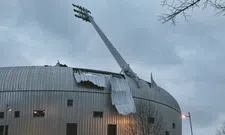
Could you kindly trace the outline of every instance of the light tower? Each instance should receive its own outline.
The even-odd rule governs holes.
[[[78,5],[72,4],[75,9],[73,9],[76,14],[74,16],[83,20],[87,22],[90,22],[98,33],[101,38],[113,56],[117,62],[120,67],[121,67],[122,71],[125,75],[126,76],[128,76],[132,78],[136,81],[138,89],[139,88],[141,87],[140,83],[139,78],[132,70],[123,58],[112,44],[106,36],[98,26],[95,22],[93,18],[90,14],[92,13],[87,9]]]
[[[191,114],[189,111],[188,114],[182,114],[182,118],[187,118],[188,116],[189,119],[191,132],[191,135],[193,135],[192,123]]]

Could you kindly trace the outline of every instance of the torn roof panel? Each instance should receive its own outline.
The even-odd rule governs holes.
[[[94,73],[94,74],[98,73],[96,74],[108,75],[108,76],[112,75],[113,77],[124,78],[125,80],[125,76],[123,74],[117,73],[106,71],[92,69],[78,68],[73,68],[73,71],[76,72],[82,71],[83,72]]]
[[[130,89],[128,81],[125,79],[120,79],[115,77],[111,77],[110,80],[110,82],[112,90],[117,91],[130,91]]]
[[[110,78],[111,90],[111,96],[112,104],[115,105],[116,108],[119,114],[126,115],[131,113],[135,113],[136,112],[136,108],[134,102],[134,100],[131,93],[128,81],[125,79],[121,79],[113,77]]]
[[[128,81],[124,78],[111,75],[106,75],[95,73],[86,72],[76,71],[75,73],[74,71],[74,76],[77,82],[79,83],[83,81],[89,81],[96,85],[100,87],[110,88],[111,85],[111,95],[112,105],[116,105],[115,106],[119,114],[125,115],[136,112],[136,110],[133,98],[131,93],[130,88]]]
[[[111,94],[112,99],[112,103],[113,105],[128,104],[129,103],[129,99],[127,97],[127,92],[124,91],[120,92],[112,91]]]
[[[119,114],[126,115],[133,113],[137,112],[136,111],[136,108],[134,107],[126,107],[130,105],[128,104],[123,104],[121,105],[117,105],[115,106],[117,110],[119,113]]]
[[[74,72],[74,76],[77,82],[79,83],[83,81],[88,81],[92,82],[95,86],[96,85],[100,87],[104,87],[107,88],[108,86],[108,79],[106,78],[110,78],[105,75],[100,74],[88,73],[83,72],[79,71],[80,72]]]

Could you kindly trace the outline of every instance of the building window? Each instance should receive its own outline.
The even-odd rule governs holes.
[[[14,117],[16,118],[20,117],[20,111],[15,111]]]
[[[117,135],[117,125],[108,124],[108,128],[107,135]]]
[[[165,131],[165,135],[169,135],[169,131]]]
[[[3,133],[4,126],[2,125],[0,125],[0,135],[4,134]]]
[[[94,111],[93,113],[93,117],[97,117],[102,118],[103,116],[103,112]]]
[[[66,135],[77,135],[77,123],[67,123]]]
[[[73,100],[67,100],[67,106],[73,106]]]
[[[5,125],[5,135],[8,135],[8,131],[9,127],[8,125]]]
[[[172,124],[173,129],[177,128],[176,127],[175,123],[172,123]]]
[[[155,118],[153,117],[148,117],[148,123],[151,124],[155,122]]]
[[[4,117],[4,112],[0,112],[0,119],[3,119]]]
[[[8,135],[8,125],[2,125],[0,127],[0,135],[3,135],[4,126],[5,126],[5,135]]]
[[[44,117],[45,115],[45,111],[43,110],[34,110],[33,113],[33,117]]]

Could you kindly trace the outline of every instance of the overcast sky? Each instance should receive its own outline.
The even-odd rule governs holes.
[[[225,40],[224,36],[225,26],[224,28],[225,17],[221,16],[214,16],[213,9],[202,10],[194,10],[186,23],[183,19],[179,19],[176,27],[166,24],[162,25],[158,20],[158,16],[165,11],[160,5],[160,1],[144,0],[100,0],[96,1],[90,0],[31,0],[0,0],[0,67],[7,66],[53,65],[59,60],[62,63],[72,67],[91,68],[116,72],[120,72],[120,68],[91,25],[74,18],[71,3],[75,2],[90,9],[97,23],[136,73],[143,79],[148,80],[151,72],[152,72],[156,82],[172,94],[178,101],[184,113],[191,112],[193,119],[193,126],[194,134],[203,135],[207,134],[212,135],[225,119],[224,97],[225,95],[225,79],[224,46]],[[188,120],[183,120],[183,135],[189,135],[190,132]]]

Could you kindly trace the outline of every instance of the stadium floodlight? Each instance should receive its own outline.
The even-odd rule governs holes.
[[[75,8],[73,10],[76,14],[74,16],[83,20],[87,22],[90,22],[90,18],[89,20],[91,12],[87,9],[78,5],[73,4],[71,5]]]

